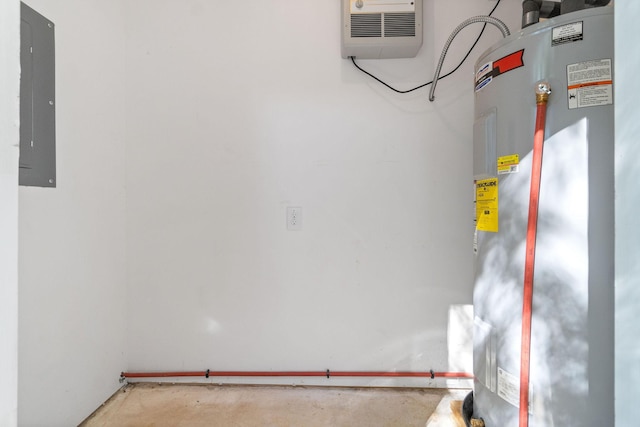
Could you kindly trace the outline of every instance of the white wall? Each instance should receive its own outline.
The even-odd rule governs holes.
[[[130,76],[126,87],[121,3],[71,0],[52,2],[33,0],[28,3],[55,21],[58,53],[58,189],[20,189],[20,424],[70,425],[82,419],[116,388],[119,369],[263,369],[446,369],[446,307],[470,300],[471,257],[469,252],[471,64],[439,85],[436,104],[427,104],[425,90],[402,96],[387,92],[339,58],[339,7],[329,2],[230,4],[213,6],[203,1],[130,1],[125,12],[128,24],[127,72]],[[637,394],[638,374],[637,322],[627,314],[637,312],[637,237],[632,234],[639,196],[634,181],[638,156],[633,117],[631,66],[618,54],[616,82],[618,174],[617,193],[617,367],[617,424],[628,425],[640,415],[632,398]],[[17,102],[5,95],[0,106],[0,221],[1,233],[0,364],[7,369],[0,384],[0,425],[16,424],[16,311]],[[468,0],[454,9],[441,0],[425,2],[425,45],[417,59],[361,62],[397,86],[408,87],[428,79],[445,38],[459,21],[494,5]],[[17,1],[0,2],[0,83],[3,94],[17,93]],[[619,4],[616,13],[617,50],[637,48],[623,44],[638,7]],[[125,184],[129,184],[129,314],[125,324]],[[284,209],[290,204],[304,207],[303,231],[284,231]],[[501,5],[497,15],[517,28],[519,2]],[[476,29],[464,31],[452,49],[450,64],[462,53]],[[128,176],[124,182],[124,98],[128,104]],[[128,322],[130,353],[126,358],[123,339]],[[498,36],[494,30],[482,46],[487,47]]]
[[[0,365],[3,371],[0,383],[0,425],[9,427],[17,425],[18,312],[17,308],[18,288],[18,253],[17,249],[18,199],[17,185],[18,181],[19,105],[19,79],[20,71],[19,48],[20,43],[19,22],[19,2],[14,0],[0,2],[0,68],[0,136],[0,211],[0,276]]]
[[[471,148],[473,59],[453,77],[439,83],[435,104],[427,100],[428,88],[406,95],[393,94],[340,58],[340,1],[298,2],[285,1],[211,2],[200,0],[143,0],[127,3],[127,223],[129,299],[128,367],[132,370],[269,369],[448,370],[447,325],[450,305],[470,303],[472,280],[472,201]],[[407,88],[430,80],[443,44],[455,26],[469,16],[488,12],[495,2],[459,1],[453,9],[449,2],[425,0],[425,43],[417,59],[364,61],[360,64],[398,87]],[[471,44],[481,25],[464,31],[452,48],[445,70],[451,68]],[[303,230],[294,233],[285,229],[286,206],[302,206]],[[504,1],[497,14],[517,30],[520,20],[520,3]],[[473,58],[499,39],[498,30],[490,28]]]
[[[640,256],[640,228],[638,224],[638,212],[640,212],[640,190],[638,186],[638,177],[640,173],[640,146],[638,139],[640,128],[638,117],[640,110],[637,103],[637,95],[640,91],[636,70],[640,67],[640,50],[637,43],[637,23],[640,18],[640,5],[636,2],[618,2],[616,8],[616,80],[615,84],[616,110],[616,320],[616,426],[624,427],[637,424],[640,414],[640,407],[637,402],[640,391],[640,326],[638,320],[638,313],[640,309],[640,267],[638,263]]]
[[[53,21],[56,26],[57,160],[57,189],[20,188],[19,269],[20,276],[19,333],[19,422],[21,426],[64,426],[77,425],[117,389],[119,373],[125,365],[126,291],[125,216],[124,61],[124,23],[120,1],[78,0],[30,0],[28,4]]]

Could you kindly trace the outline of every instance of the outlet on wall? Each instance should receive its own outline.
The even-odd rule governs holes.
[[[293,231],[297,231],[302,229],[302,211],[301,207],[287,207],[287,230]]]

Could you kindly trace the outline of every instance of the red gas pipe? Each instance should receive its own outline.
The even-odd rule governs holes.
[[[543,148],[545,133],[547,104],[549,95],[551,91],[548,82],[539,82],[536,87],[536,101],[537,107],[532,161],[529,208],[526,242],[523,302],[520,380],[519,411],[519,427],[528,427],[528,420],[530,369],[531,330],[534,270],[538,212],[542,165]]]
[[[328,370],[324,371],[215,371],[208,370],[204,371],[189,371],[159,372],[121,372],[121,378],[156,378],[179,377],[202,377],[206,378],[213,377],[328,377],[417,377],[428,378],[473,379],[473,374],[461,372],[436,372],[432,371],[424,372],[390,371],[332,371]]]

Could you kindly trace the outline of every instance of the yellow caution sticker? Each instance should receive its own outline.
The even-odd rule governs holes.
[[[519,154],[514,154],[512,155],[502,156],[497,158],[497,174],[504,174],[515,173],[519,171]]]
[[[475,185],[476,195],[476,229],[480,231],[494,232],[498,232],[498,178],[489,178],[491,179],[480,180],[476,181]]]

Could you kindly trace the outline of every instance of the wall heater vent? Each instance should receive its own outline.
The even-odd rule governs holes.
[[[416,21],[415,13],[388,13],[384,15],[384,33],[385,37],[415,37],[416,33],[415,23]]]
[[[342,57],[347,58],[351,56],[361,59],[374,59],[415,57],[422,45],[422,0],[342,0],[342,22],[343,26],[342,43]]]
[[[351,38],[376,37],[382,37],[382,14],[355,14],[351,16]]]

